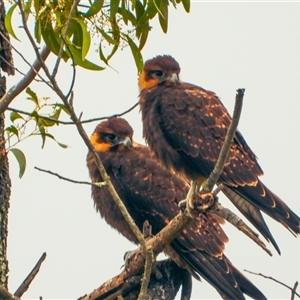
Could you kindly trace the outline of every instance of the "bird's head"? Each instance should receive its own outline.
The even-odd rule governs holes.
[[[122,151],[131,147],[133,142],[132,138],[133,134],[133,130],[126,120],[121,118],[112,118],[98,124],[90,138],[90,140],[96,151],[101,152],[114,151],[119,150],[117,151]]]
[[[177,61],[172,57],[168,55],[163,55],[161,56],[157,56],[145,62],[143,70],[139,76],[139,82],[138,82],[140,90],[142,90],[146,88],[150,88],[160,84],[171,85],[178,84],[179,80],[180,67]]]

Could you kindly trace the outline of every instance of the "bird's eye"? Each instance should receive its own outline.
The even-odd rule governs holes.
[[[159,70],[157,70],[153,72],[154,75],[158,77],[161,77],[163,74],[163,72]]]
[[[107,136],[106,136],[109,141],[111,142],[115,142],[118,138],[116,135],[112,134],[107,134]]]

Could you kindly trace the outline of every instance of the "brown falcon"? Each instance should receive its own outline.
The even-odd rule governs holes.
[[[150,148],[158,159],[167,167],[172,169],[188,178],[201,184],[210,174],[214,167],[231,121],[230,115],[215,93],[206,90],[198,86],[183,82],[179,80],[180,66],[174,58],[168,55],[155,57],[145,62],[144,68],[139,77],[140,99],[139,101],[143,124],[143,134]],[[241,133],[237,130],[226,162],[218,183],[224,185],[223,192],[246,217],[276,249],[280,253],[279,249],[262,216],[261,211],[267,214],[274,219],[279,222],[294,234],[300,234],[300,218],[277,196],[266,187],[258,178],[264,173],[258,163],[255,155],[247,144]]]
[[[186,197],[189,187],[185,181],[160,165],[147,147],[132,142],[133,130],[125,120],[120,118],[113,118],[99,124],[96,128],[90,139],[101,159],[113,185],[139,229],[142,230],[144,221],[148,220],[152,227],[152,231],[155,235],[164,227],[179,213],[178,202]],[[186,268],[194,277],[203,276],[220,294],[224,299],[244,299],[244,293],[255,299],[266,299],[264,295],[241,273],[235,268],[223,253],[227,237],[218,223],[211,215],[200,214],[196,219],[191,222],[185,230],[171,242],[170,246],[166,247],[164,251],[180,266]],[[137,243],[137,240],[109,193],[105,187],[99,188],[92,185],[92,195],[96,208],[107,223],[116,229],[130,241]],[[87,158],[87,164],[92,182],[101,182],[102,179],[96,166],[93,155],[89,152]]]

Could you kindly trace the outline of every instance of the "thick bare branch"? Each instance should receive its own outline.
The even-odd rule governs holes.
[[[4,287],[0,286],[0,299],[7,300],[19,300],[21,299],[9,293]]]
[[[121,287],[127,280],[133,276],[140,274],[145,264],[145,253],[142,246],[140,247],[134,256],[130,261],[129,266],[122,272],[120,274],[109,280],[91,293],[80,298],[80,300],[88,300],[97,299],[106,294],[110,291]],[[166,247],[189,223],[192,219],[188,215],[183,212],[181,212],[164,228],[155,236],[151,238],[146,241],[146,247],[152,247],[155,256],[159,254]]]

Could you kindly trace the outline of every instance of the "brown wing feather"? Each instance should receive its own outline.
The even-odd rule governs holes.
[[[213,93],[194,85],[181,82],[170,86],[161,84],[151,88],[142,90],[140,94],[140,101],[143,123],[144,137],[157,158],[166,166],[184,174],[188,179],[196,179],[201,176],[208,177],[214,167],[231,121],[231,117],[217,96]],[[295,233],[300,233],[300,218],[280,199],[269,190],[259,181],[258,176],[263,174],[254,154],[239,131],[237,131],[232,144],[229,154],[219,181],[241,196],[244,201],[248,201],[257,208],[263,211]],[[261,225],[265,222],[261,219],[255,225],[257,229],[273,243],[278,252],[279,250],[274,239],[266,226]],[[248,219],[250,211],[248,211]]]
[[[191,157],[194,164],[199,165],[198,172],[202,172],[205,177],[209,175],[218,157],[231,121],[231,117],[217,96],[213,93],[196,86],[184,83],[169,88],[165,88],[160,97],[160,109],[161,121],[160,126],[165,138],[171,146],[182,153],[186,158]],[[222,181],[230,185],[243,185],[254,184],[262,171],[257,162],[254,154],[238,132],[232,145],[222,176]],[[178,108],[176,103],[180,98],[186,105]],[[201,165],[205,165],[204,171],[202,171]]]
[[[188,185],[181,179],[170,172],[161,168],[157,161],[152,158],[148,148],[140,148],[136,147],[125,151],[104,152],[99,153],[110,178],[127,209],[141,230],[145,220],[149,221],[155,234],[163,228],[179,211],[178,202],[186,197]],[[215,287],[222,296],[229,299],[244,299],[243,293],[235,279],[234,275],[229,266],[228,260],[223,255],[224,244],[227,240],[226,235],[212,216],[201,215],[188,226],[171,244],[180,257],[186,261],[194,271],[202,276]],[[131,241],[136,242],[130,230],[114,205],[105,188],[92,187],[92,194],[97,208],[108,223]],[[88,165],[92,181],[101,181],[91,154],[88,154]],[[249,282],[249,289],[253,289],[249,295],[255,298],[265,299],[262,293]]]

